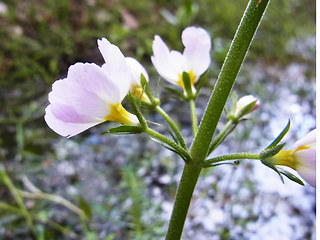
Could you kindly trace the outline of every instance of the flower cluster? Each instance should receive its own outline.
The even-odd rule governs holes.
[[[98,47],[105,61],[101,67],[93,63],[77,63],[69,67],[68,73],[66,78],[55,81],[52,86],[52,90],[49,94],[49,104],[45,111],[45,120],[50,128],[57,133],[66,137],[72,137],[96,125],[106,121],[115,121],[127,126],[122,126],[112,130],[115,132],[119,131],[135,133],[145,131],[147,125],[136,104],[132,104],[135,115],[130,113],[123,107],[122,101],[130,91],[129,100],[136,98],[150,106],[156,109],[159,103],[154,97],[148,85],[149,77],[145,69],[136,59],[124,56],[118,47],[112,44],[107,39],[103,38],[98,41]],[[156,35],[153,42],[153,54],[151,61],[161,77],[171,83],[181,87],[186,96],[196,96],[195,84],[203,73],[208,69],[211,61],[210,57],[211,41],[209,34],[203,29],[198,27],[187,27],[182,33],[182,42],[185,47],[183,53],[169,49],[160,37]],[[314,130],[296,143],[291,150],[283,151],[278,151],[273,155],[263,158],[263,163],[269,166],[284,165],[296,170],[309,184],[315,187],[316,183],[315,169],[316,165],[316,131]],[[260,103],[257,98],[251,95],[245,96],[239,99],[235,94],[231,99],[232,104],[228,116],[228,122],[225,127],[211,144],[209,150],[209,154],[218,146],[235,127],[240,120],[259,107]],[[179,140],[177,142],[167,141],[172,149],[186,159],[190,157],[183,138],[175,125],[161,109],[160,113],[167,121]],[[167,139],[149,130],[147,134],[152,134],[162,140]]]
[[[53,83],[52,90],[49,94],[49,100],[50,104],[46,109],[45,120],[50,128],[57,133],[63,136],[71,137],[105,121],[116,121],[125,125],[135,125],[139,124],[137,117],[124,109],[121,103],[130,90],[136,97],[145,102],[149,102],[148,98],[143,92],[140,82],[141,74],[148,82],[149,78],[145,69],[136,59],[124,56],[118,47],[110,43],[107,39],[103,38],[102,40],[98,40],[98,47],[105,61],[101,67],[93,63],[77,63],[69,67],[67,77]],[[169,82],[180,85],[184,88],[182,77],[183,72],[189,72],[192,87],[199,78],[202,73],[207,70],[210,63],[210,54],[211,42],[209,34],[203,28],[189,27],[182,32],[182,39],[185,49],[183,54],[176,51],[170,52],[159,36],[156,36],[153,44],[154,56],[151,58],[154,65],[161,76]]]

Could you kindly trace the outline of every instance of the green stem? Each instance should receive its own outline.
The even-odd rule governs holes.
[[[236,125],[233,120],[229,120],[226,124],[221,130],[213,141],[210,145],[208,152],[208,155],[212,153],[224,140],[234,129],[236,126]]]
[[[161,114],[161,115],[167,122],[176,135],[178,139],[179,143],[183,148],[187,149],[187,147],[183,137],[182,136],[177,126],[164,110],[158,105],[156,108],[156,111]]]
[[[221,156],[206,160],[205,162],[204,160],[203,167],[206,168],[211,166],[209,165],[216,163],[224,161],[233,160],[250,159],[255,159],[260,160],[260,154],[244,153],[235,153],[237,154],[233,154],[225,155]]]
[[[196,134],[198,130],[198,122],[196,114],[195,102],[194,99],[190,99],[192,100],[189,100],[190,106],[190,110],[192,122],[193,136],[196,136]]]
[[[214,89],[201,122],[196,136],[191,147],[191,155],[195,161],[203,161],[207,154],[209,146],[228,97],[230,93],[242,64],[264,13],[270,1],[271,0],[262,0],[257,6],[257,0],[250,0],[229,50],[223,65]]]
[[[205,112],[196,135],[192,144],[190,152],[192,160],[189,164],[186,164],[182,175],[181,181],[178,188],[173,210],[167,233],[166,240],[177,240],[181,238],[183,227],[194,189],[201,171],[202,165],[207,155],[210,143],[223,110],[226,102],[247,52],[265,11],[270,1],[271,0],[262,0],[257,6],[257,0],[250,0],[244,14],[228,53],[211,96]]]
[[[152,128],[147,127],[144,132],[155,138],[168,145],[174,149],[179,155],[183,157],[186,162],[190,162],[191,160],[191,158],[189,152],[178,144],[172,141],[163,135],[151,129]]]
[[[166,240],[177,240],[181,238],[181,236],[184,224],[188,211],[191,200],[193,193],[195,187],[199,176],[202,169],[202,167],[197,164],[192,163],[188,164],[185,164],[178,190],[176,196],[174,205],[170,221],[169,226],[166,237]]]

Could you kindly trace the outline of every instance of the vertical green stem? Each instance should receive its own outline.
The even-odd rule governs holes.
[[[202,168],[202,164],[207,155],[209,146],[224,107],[226,102],[247,52],[265,11],[270,1],[271,0],[263,0],[258,4],[257,0],[250,0],[229,50],[215,86],[198,130],[191,147],[191,153],[192,161],[186,164],[182,176],[177,192],[173,210],[170,221],[166,237],[166,240],[180,240],[184,224],[193,193],[195,187]]]
[[[193,193],[195,187],[199,176],[202,169],[201,165],[192,163],[188,164],[185,164],[178,190],[176,196],[172,213],[166,237],[166,240],[176,240],[180,239],[183,229],[184,224],[188,211],[191,200]]]
[[[207,154],[208,148],[223,110],[226,102],[234,84],[236,78],[258,27],[265,11],[270,1],[271,0],[262,0],[258,5],[256,0],[250,0],[234,38],[219,75],[205,112],[202,119],[196,136],[191,147],[191,154],[195,161],[203,161]]]
[[[189,102],[190,104],[190,109],[192,122],[193,136],[195,136],[197,132],[198,128],[198,122],[196,114],[195,102],[192,98]]]

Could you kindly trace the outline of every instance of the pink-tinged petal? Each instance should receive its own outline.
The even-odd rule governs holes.
[[[79,112],[87,112],[88,109],[92,109],[97,106],[99,109],[104,108],[105,104],[97,95],[88,91],[79,85],[66,78],[66,79],[56,81],[53,85],[52,90],[49,94],[49,102],[54,105],[66,105],[73,106],[74,109]]]
[[[96,95],[103,101],[113,104],[118,103],[122,101],[124,97],[121,93],[121,86],[120,86],[112,80],[112,76],[107,72],[97,65],[93,63],[78,63],[69,67],[67,79],[77,83],[80,87]]]
[[[312,186],[315,187],[316,187],[316,170],[315,168],[311,168],[307,166],[303,165],[301,165],[297,170],[301,177]]]
[[[293,151],[294,151],[300,147],[302,146],[311,147],[315,148],[316,146],[316,129],[314,129],[302,138],[296,142],[293,146]]]
[[[85,120],[76,114],[76,115],[72,116],[72,114],[65,113],[64,119],[69,121],[66,122],[55,116],[52,111],[52,105],[50,105],[46,108],[45,112],[45,116],[44,117],[47,124],[51,129],[60,135],[66,137],[71,137],[76,135],[102,122],[97,121],[95,122],[86,122],[88,123],[80,122],[68,122],[72,120],[74,121],[78,119]]]
[[[149,77],[144,67],[135,59],[131,57],[125,57],[126,63],[130,71],[131,75],[131,85],[140,85],[140,82],[141,74],[145,77],[147,81],[149,81]]]
[[[125,97],[129,90],[131,82],[130,79],[131,76],[124,56],[120,50],[117,46],[110,43],[107,39],[103,38],[102,40],[98,40],[98,46],[101,53],[106,63],[101,67],[107,74],[109,79],[119,88],[120,92],[120,98],[122,99]]]
[[[294,158],[295,158],[297,162],[297,166],[302,165],[304,165],[314,169],[315,171],[316,167],[316,149],[314,148],[309,148],[311,149],[306,149],[294,152]]]
[[[210,54],[211,44],[211,40],[210,36],[207,31],[202,28],[196,27],[187,27],[182,34],[182,41],[185,47],[183,54],[187,60],[189,66],[193,71],[197,78],[207,70],[209,66],[211,61]]]
[[[124,61],[124,56],[120,50],[116,45],[110,43],[106,38],[102,38],[100,41],[100,39],[96,42],[98,42],[98,47],[106,63],[107,62],[111,61],[116,68],[117,68],[122,65],[123,65]]]
[[[301,139],[296,142],[293,148],[293,155],[296,162],[296,166],[295,167],[297,171],[298,171],[302,178],[304,178],[311,186],[316,187],[316,128]]]
[[[178,52],[174,51],[170,52],[168,48],[161,38],[160,37],[156,35],[154,40],[153,43],[153,51],[154,55],[151,58],[153,64],[160,76],[164,78],[166,80],[174,84],[177,84],[179,80],[179,74],[181,74],[183,70],[182,68],[181,61],[179,60],[183,59],[182,54]]]

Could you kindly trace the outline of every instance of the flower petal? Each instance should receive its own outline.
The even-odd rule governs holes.
[[[176,51],[172,51],[170,52],[168,48],[161,38],[157,35],[156,35],[154,40],[153,43],[153,51],[154,55],[151,58],[153,64],[157,71],[160,75],[162,77],[166,80],[172,83],[177,85],[179,81],[179,76],[183,71],[182,65],[183,59],[183,58],[182,54]]]
[[[69,67],[67,78],[59,81],[56,81],[53,85],[53,91],[49,95],[49,100],[50,102],[55,101],[62,102],[58,99],[63,99],[62,101],[74,105],[83,104],[84,101],[90,101],[89,99],[100,101],[104,102],[104,104],[108,103],[113,104],[119,103],[123,100],[124,96],[121,96],[121,86],[113,82],[109,77],[107,72],[97,65],[92,63],[77,63]],[[55,98],[51,95],[58,95]]]
[[[307,166],[303,165],[301,165],[297,170],[301,177],[312,186],[315,187],[316,187],[316,170],[315,168],[311,168]]]
[[[293,146],[293,151],[294,151],[300,147],[302,146],[306,146],[314,148],[316,147],[316,129],[314,129],[302,138],[296,142]]]
[[[120,98],[122,99],[125,97],[129,90],[131,82],[130,79],[130,72],[126,64],[125,57],[117,46],[112,44],[105,38],[101,39],[103,40],[98,40],[98,46],[101,53],[106,63],[101,67],[107,74],[109,79],[116,85],[117,85],[120,91]]]
[[[88,122],[86,123],[82,122],[78,123],[74,122],[66,122],[55,116],[52,111],[52,105],[50,105],[46,108],[45,112],[45,116],[44,117],[46,122],[51,129],[60,135],[66,137],[71,137],[88,129],[89,128],[94,126],[100,123],[100,121],[92,122]],[[65,119],[68,119],[68,121],[74,120],[73,121],[78,120],[76,119],[80,117],[77,114],[73,115],[71,114],[73,113],[69,113],[69,116],[65,116]]]
[[[140,85],[140,81],[141,75],[142,73],[148,82],[149,81],[149,77],[144,67],[134,58],[130,57],[125,57],[126,63],[130,71],[131,75],[131,85]]]
[[[210,36],[207,31],[202,28],[196,27],[187,27],[182,34],[182,41],[185,47],[183,54],[188,62],[188,66],[193,72],[197,78],[207,70],[209,66],[211,61],[210,54],[211,44],[211,40]]]

